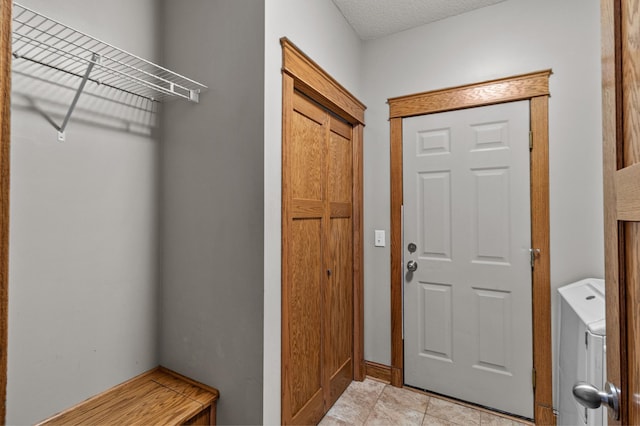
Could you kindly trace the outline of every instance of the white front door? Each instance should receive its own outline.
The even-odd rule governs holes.
[[[533,419],[532,358],[532,311],[530,250],[531,246],[529,141],[529,101],[522,101],[408,118],[403,120],[404,255],[405,268],[404,305],[405,384]],[[411,260],[418,268],[411,273],[406,266]]]

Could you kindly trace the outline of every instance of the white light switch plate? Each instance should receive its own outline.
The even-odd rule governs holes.
[[[384,247],[385,245],[385,231],[383,230],[375,230],[374,246],[379,247]]]

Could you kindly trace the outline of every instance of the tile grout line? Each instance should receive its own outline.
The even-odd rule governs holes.
[[[428,408],[430,403],[433,398],[432,396],[421,393],[422,395],[426,396],[427,400],[425,407],[425,409],[421,412],[417,410],[415,410],[411,408],[406,408],[406,410],[411,411],[422,414],[419,425],[420,426],[424,423],[425,417],[426,417]],[[387,387],[392,388],[391,384],[386,384],[378,399],[379,399],[387,388]],[[446,422],[446,419],[441,419],[437,417],[433,417],[441,420],[445,420]],[[403,387],[399,389],[407,389]]]
[[[428,399],[427,398],[427,402],[425,408],[420,425],[421,426],[423,425],[426,418],[427,412],[432,399],[431,396],[426,395]]]
[[[426,396],[428,398],[426,403],[424,412],[419,426],[421,426],[423,425],[427,414],[426,414],[430,403],[431,401],[431,397]]]
[[[367,418],[366,418],[363,426],[366,426],[369,419],[373,414],[375,410],[375,408],[385,390],[388,385],[386,383],[385,385],[377,396],[375,401],[373,405],[371,407],[368,414]]]

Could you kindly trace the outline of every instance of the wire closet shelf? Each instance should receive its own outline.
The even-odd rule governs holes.
[[[103,84],[159,102],[170,97],[177,97],[197,102],[199,92],[207,87],[200,83],[155,64],[70,27],[14,2],[12,51],[15,58],[28,60],[83,78],[88,65],[94,64],[89,80],[99,84]]]
[[[87,81],[113,88],[157,102],[170,98],[179,98],[198,103],[200,92],[208,88],[204,85],[77,30],[19,4],[13,2],[13,20],[12,53],[16,60],[27,60],[81,78],[82,81],[70,109],[68,116],[72,111]],[[58,131],[63,133],[68,117]]]

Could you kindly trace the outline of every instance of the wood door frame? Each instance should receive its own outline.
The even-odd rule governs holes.
[[[282,38],[280,42],[282,47],[283,103],[282,107],[283,179],[282,194],[286,194],[284,177],[286,162],[284,147],[290,134],[290,115],[293,110],[293,99],[295,91],[299,91],[349,123],[353,126],[352,144],[353,148],[353,209],[352,214],[353,222],[353,359],[354,379],[360,381],[364,380],[365,374],[364,347],[364,321],[363,248],[363,149],[364,105],[317,64],[286,38]],[[288,256],[286,245],[282,244],[282,289],[284,293],[287,260]],[[284,355],[286,349],[282,340],[281,355],[282,368],[281,377],[282,382],[281,403],[284,399]],[[281,334],[287,330],[287,319],[284,299],[281,306],[282,313]],[[287,235],[286,216],[282,216],[282,241],[286,241]],[[282,211],[286,211],[287,197],[282,196]]]
[[[10,156],[10,120],[11,64],[11,40],[12,0],[0,0],[0,424],[5,424],[6,407],[8,328],[8,293],[9,223]]]
[[[626,342],[625,295],[619,292],[625,288],[619,279],[624,279],[624,271],[619,269],[619,262],[624,266],[624,237],[623,226],[618,222],[617,199],[615,177],[618,169],[622,168],[624,159],[619,157],[623,150],[622,77],[621,5],[619,1],[601,0],[602,83],[603,147],[603,186],[605,262],[605,293],[606,297],[607,381],[619,386],[624,396],[627,392],[626,354],[620,352],[621,342]],[[626,421],[628,414],[626,404],[621,404],[621,419]],[[621,425],[621,421],[608,418],[609,425]]]
[[[552,385],[551,291],[550,280],[549,225],[548,127],[548,99],[550,95],[548,84],[551,69],[537,72],[484,82],[388,99],[390,128],[391,200],[391,384],[400,388],[404,383],[403,303],[402,298],[403,274],[402,255],[403,149],[402,120],[408,117],[523,100],[530,100],[530,122],[532,135],[531,168],[531,226],[532,248],[541,249],[535,260],[535,267],[532,272],[533,344],[533,364],[535,378],[534,399],[534,418],[537,424],[556,424],[553,412]]]
[[[638,297],[637,291],[639,276],[638,254],[640,249],[637,245],[638,235],[634,235],[640,220],[640,188],[635,184],[640,178],[640,166],[638,162],[637,121],[638,109],[635,104],[640,88],[635,74],[638,64],[634,55],[622,53],[637,49],[623,34],[623,25],[631,31],[637,30],[638,22],[623,22],[623,5],[621,1],[601,0],[602,107],[603,123],[603,182],[605,269],[607,363],[606,368],[607,380],[621,389],[620,420],[608,418],[609,426],[633,423],[637,415],[637,404],[630,404],[633,376],[638,374],[629,364],[630,357],[637,357],[637,324],[627,318],[634,309],[630,304]],[[628,185],[629,179],[635,185]]]

